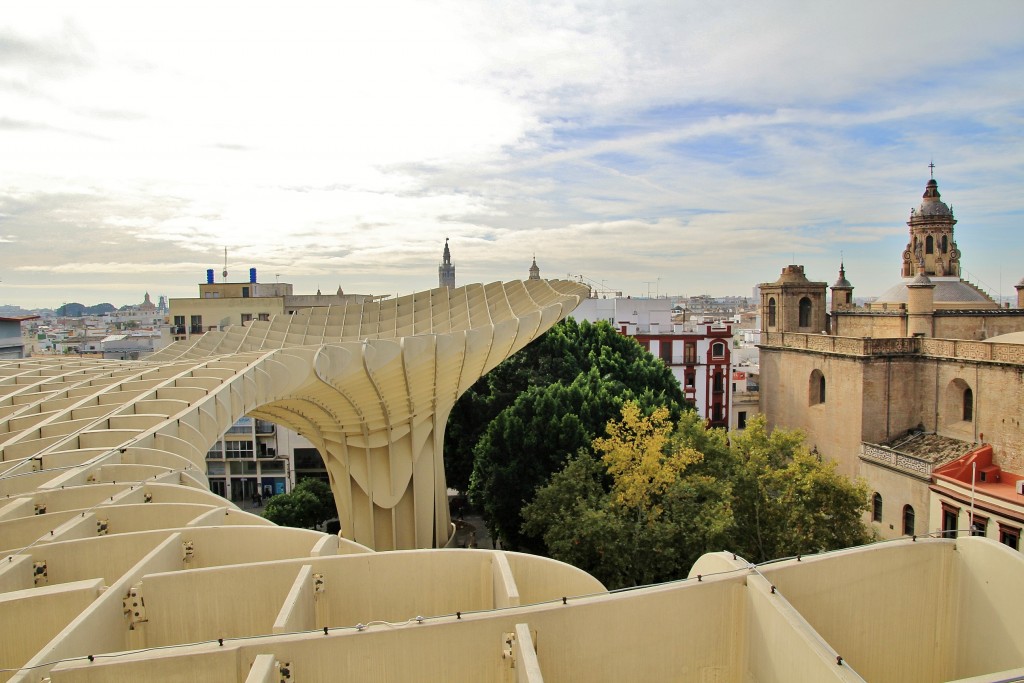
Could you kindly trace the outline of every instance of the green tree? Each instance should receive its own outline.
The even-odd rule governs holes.
[[[673,427],[660,409],[646,414],[637,403],[623,404],[620,419],[608,422],[607,437],[594,440],[593,449],[602,454],[601,460],[582,448],[536,495],[522,511],[524,533],[542,538],[550,556],[581,567],[612,588],[681,578],[702,553],[729,548],[756,562],[779,557],[862,544],[871,538],[860,517],[867,507],[867,488],[836,473],[834,463],[824,462],[805,449],[801,433],[778,429],[769,434],[763,418],[752,420],[730,449],[721,430],[707,430],[694,413],[685,414]]]
[[[291,492],[274,496],[267,501],[263,515],[267,519],[279,525],[302,528],[313,528],[322,524],[327,520],[338,515],[332,491],[327,483],[315,478],[307,478],[300,481]]]
[[[580,566],[611,588],[639,585],[678,578],[704,551],[719,549],[733,527],[729,484],[690,470],[705,459],[685,438],[686,432],[675,432],[664,407],[651,408],[648,415],[636,401],[627,401],[621,406],[620,419],[607,421],[605,437],[593,439],[593,450],[601,454],[600,460],[583,449],[543,487],[523,511],[524,531],[542,537],[551,557]],[[686,420],[685,427],[691,427],[693,420]]]
[[[738,533],[733,540],[732,549],[754,562],[863,544],[871,540],[871,531],[863,524],[862,515],[869,509],[868,489],[862,481],[850,479],[836,472],[836,462],[824,460],[806,449],[801,432],[781,429],[768,431],[764,416],[758,416],[747,423],[746,431],[733,439],[733,476]]]
[[[463,492],[469,492],[477,445],[492,422],[527,390],[557,384],[570,385],[581,374],[596,368],[599,375],[617,383],[637,396],[646,394],[648,403],[668,406],[674,420],[681,414],[685,400],[678,382],[664,363],[652,356],[632,338],[620,334],[604,321],[594,324],[569,318],[560,322],[523,349],[504,361],[480,379],[458,399],[447,421],[444,451],[447,486]]]

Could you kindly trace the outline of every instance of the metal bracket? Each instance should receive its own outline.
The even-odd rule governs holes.
[[[109,519],[97,519],[96,523],[97,525],[97,535],[102,536],[108,534],[109,523]]]
[[[33,563],[33,575],[34,585],[38,586],[43,585],[48,585],[48,576],[47,563],[44,559],[43,561],[37,561]]]
[[[279,662],[280,683],[285,683],[291,680],[291,662]]]
[[[47,507],[45,503],[36,503],[34,507],[36,515],[41,515],[47,513]]]
[[[194,558],[194,540],[187,540],[182,542],[182,550],[183,554],[182,559],[184,563],[190,563]]]
[[[324,577],[322,573],[314,573],[313,576],[314,590],[314,594],[317,595],[322,594],[325,590],[325,582]]]
[[[143,502],[146,503],[151,503],[153,498],[153,497],[152,493],[148,491],[144,493]]]
[[[141,593],[141,584],[135,584],[131,588],[127,596],[122,600],[124,613],[129,619],[129,630],[134,630],[137,623],[142,623],[148,621],[143,597]]]

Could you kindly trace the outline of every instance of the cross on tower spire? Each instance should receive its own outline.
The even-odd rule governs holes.
[[[931,179],[934,179],[934,170],[935,166],[932,160],[928,165],[930,169],[930,175]]]

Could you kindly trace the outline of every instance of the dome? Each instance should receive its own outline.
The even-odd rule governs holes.
[[[955,277],[932,277],[927,278],[935,287],[933,298],[935,304],[954,304],[953,308],[963,308],[990,307],[994,306],[993,300],[976,287]],[[908,286],[919,286],[926,283],[918,282],[917,278],[905,278],[885,291],[876,299],[874,303],[908,303]]]
[[[984,340],[985,342],[1024,345],[1024,331],[1018,331],[995,336],[989,338]]]
[[[834,289],[852,289],[853,286],[846,277],[844,264],[841,264],[838,278],[832,287]]]
[[[927,184],[923,196],[923,200],[918,209],[912,211],[912,216],[917,217],[952,217],[952,213],[949,207],[945,203],[941,201],[941,196],[937,187],[937,183],[934,179],[930,179]]]
[[[931,280],[925,273],[920,273],[905,285],[908,287],[934,286]]]

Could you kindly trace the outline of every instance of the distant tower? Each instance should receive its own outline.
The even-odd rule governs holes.
[[[438,270],[439,274],[439,287],[451,289],[455,288],[455,268],[451,261],[451,256],[448,244],[448,238],[446,238],[443,254],[443,261]]]
[[[910,229],[910,240],[903,254],[901,274],[903,278],[912,278],[917,274],[919,264],[923,264],[923,274],[930,277],[960,277],[960,253],[953,239],[954,226],[956,222],[951,209],[941,200],[936,181],[932,177],[927,183],[922,202],[918,209],[911,209],[911,216],[907,223]]]
[[[529,270],[529,280],[540,280],[540,271],[537,265],[535,256],[534,255],[532,264]]]
[[[831,288],[832,292],[831,309],[833,312],[852,305],[853,303],[853,287],[846,277],[844,265],[841,261],[838,279]]]

